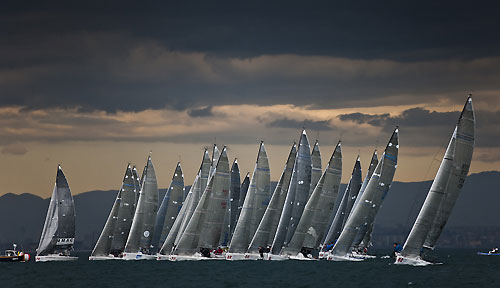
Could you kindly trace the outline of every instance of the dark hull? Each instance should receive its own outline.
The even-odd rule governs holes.
[[[22,256],[0,256],[0,262],[25,262],[24,257],[24,255],[20,255]]]

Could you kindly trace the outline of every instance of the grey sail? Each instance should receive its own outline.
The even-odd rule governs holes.
[[[74,204],[69,185],[63,172],[61,166],[58,166],[56,180],[53,192],[49,206],[41,237],[37,251],[37,256],[43,256],[53,254],[69,255],[73,248],[75,233],[75,211]]]
[[[248,247],[255,233],[269,202],[270,194],[270,173],[267,153],[263,142],[261,142],[255,167],[252,176],[247,194],[229,247],[229,252],[234,253],[243,253],[247,252]]]
[[[178,215],[175,220],[159,252],[161,254],[165,255],[169,254],[174,246],[175,241],[181,233],[179,233],[181,226],[181,224],[185,221],[187,213],[188,207],[191,207],[193,202],[193,192],[195,188],[199,183],[200,174],[198,173],[196,176],[191,188],[187,194],[182,205]]]
[[[325,239],[325,243],[331,243],[339,237],[348,216],[356,198],[361,187],[361,168],[359,156],[358,156],[353,169],[350,180],[347,186],[343,195],[342,199],[331,226]]]
[[[311,164],[310,149],[305,130],[303,130],[300,139],[299,144],[292,174],[282,213],[281,214],[279,222],[271,250],[272,254],[279,254],[283,246],[287,244],[291,238],[305,206],[305,202],[309,190],[311,171]]]
[[[130,178],[131,183],[133,183],[132,175],[130,165],[128,165],[125,174],[122,184],[122,186],[118,192],[113,205],[103,229],[93,250],[90,256],[108,256],[111,252],[111,246],[113,241],[118,220],[119,211],[122,206],[121,202],[122,200],[122,191],[124,190],[124,186],[126,178]],[[132,194],[134,197],[132,201],[132,208],[133,206],[133,201],[135,201],[135,194]]]
[[[137,186],[139,182],[138,176],[129,165],[125,173],[121,189],[119,195],[121,199],[118,211],[116,223],[113,234],[113,239],[111,245],[110,254],[117,256],[124,251],[125,246],[131,227],[135,211],[135,202],[136,194],[139,194]]]
[[[342,162],[341,143],[339,141],[322,175],[306,205],[302,216],[298,224],[294,234],[288,245],[284,247],[282,254],[295,255],[302,251],[309,254],[315,249],[323,237],[323,232],[331,214],[337,197],[341,179],[342,167]]]
[[[180,162],[178,162],[175,169],[170,186],[165,194],[157,214],[155,222],[155,229],[152,241],[152,246],[158,248],[162,246],[180,210],[184,196],[184,178]]]
[[[138,202],[131,228],[125,247],[125,253],[134,253],[141,252],[148,255],[150,252],[157,211],[158,211],[158,194],[157,181],[154,166],[149,155],[147,162],[142,181],[142,185]]]
[[[353,242],[353,247],[358,247],[362,246],[365,247],[369,247],[370,245],[371,234],[373,229],[373,223],[369,225],[363,225],[358,232]],[[357,206],[358,203],[361,196],[364,192],[369,181],[375,169],[378,164],[378,159],[377,150],[375,150],[372,156],[370,164],[368,170],[361,187],[353,207]],[[352,214],[353,208],[350,214]]]
[[[264,247],[271,246],[274,238],[278,223],[287,193],[295,160],[297,148],[295,142],[291,149],[284,168],[278,183],[273,193],[270,201],[249,246],[249,252],[258,253],[258,247]]]
[[[220,152],[216,144],[214,144],[213,149],[212,156],[212,160],[208,176],[209,179],[212,176],[215,171],[217,163],[218,160],[220,156]]]
[[[232,166],[231,170],[230,187],[230,213],[229,230],[230,238],[232,237],[237,222],[238,208],[239,204],[240,196],[241,181],[239,168],[238,164],[237,159],[235,159]]]
[[[433,248],[439,236],[445,225],[466,178],[471,162],[474,144],[475,121],[471,97],[469,97],[464,107],[449,143],[442,161],[428,194],[411,231],[405,243],[401,255],[412,258],[416,258],[420,253],[422,247]]]
[[[250,182],[250,178],[249,173],[247,173],[241,185],[240,190],[240,197],[238,207],[238,209],[235,221],[237,222],[240,216],[244,201],[246,197],[247,192],[249,188]]]
[[[385,197],[391,186],[397,165],[397,159],[399,147],[398,140],[398,128],[396,128],[393,133],[386,147],[383,155],[368,183],[368,184],[357,205],[348,219],[332,251],[335,256],[345,257],[348,254],[355,237],[362,225],[369,225],[374,222],[377,213],[382,204]]]
[[[311,182],[308,196],[308,200],[309,198],[313,192],[319,180],[323,173],[322,170],[321,157],[318,140],[316,140],[311,153],[311,162],[312,166],[311,175]]]
[[[296,165],[294,168],[294,173],[296,173],[295,196],[293,203],[293,208],[291,214],[290,222],[287,231],[287,233],[284,244],[286,245],[291,239],[303,213],[308,197],[311,181],[311,168],[312,170],[311,160],[310,147],[306,132],[304,129],[299,144]]]
[[[198,177],[193,184],[191,188],[192,197],[189,202],[186,202],[186,210],[184,218],[181,223],[178,233],[174,241],[175,246],[178,243],[188,224],[199,202],[200,198],[206,187],[207,182],[209,173],[212,163],[209,155],[207,150],[205,149],[204,153],[198,174]]]
[[[214,249],[218,244],[222,228],[224,217],[229,196],[230,176],[229,165],[226,148],[224,147],[218,161],[213,175],[209,180],[207,187],[202,195],[193,215],[173,252],[174,254],[183,255],[192,255],[201,248]]]
[[[135,209],[137,206],[138,201],[140,193],[141,188],[141,184],[142,182],[140,177],[139,176],[136,166],[133,166],[132,171],[134,179],[135,192],[135,196],[134,211],[135,213]]]

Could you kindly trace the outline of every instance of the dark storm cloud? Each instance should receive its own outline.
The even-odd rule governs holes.
[[[398,125],[404,135],[407,130],[409,137],[405,141],[411,145],[420,146],[427,146],[430,144],[443,146],[444,144],[439,142],[444,140],[453,132],[452,128],[460,115],[460,111],[448,112],[437,112],[417,107],[403,111],[400,115],[392,116],[388,114],[368,114],[360,113],[342,114],[337,117],[343,121],[351,121],[360,124],[368,124],[377,127],[382,127],[385,131],[389,131]],[[500,111],[495,112],[480,110],[475,110],[476,126],[476,145],[484,147],[497,147],[500,143],[500,136],[497,132],[497,128],[500,123]],[[484,160],[490,156],[483,155]]]
[[[197,109],[191,109],[187,111],[188,115],[192,117],[209,117],[214,115],[212,111],[213,106],[208,106],[203,108]]]
[[[330,124],[330,121],[324,120],[326,121],[316,121],[308,119],[304,119],[303,121],[293,120],[295,119],[281,118],[283,119],[278,119],[271,122],[266,125],[269,127],[290,128],[295,129],[306,128],[304,129],[309,130],[324,131],[333,130],[333,128]]]
[[[143,3],[122,1],[69,3],[62,1],[44,3],[40,1],[25,2],[4,1],[0,10],[0,106],[20,105],[30,109],[53,107],[76,107],[81,111],[104,110],[109,112],[169,108],[178,110],[195,109],[216,103],[269,105],[288,104],[318,108],[368,107],[382,105],[416,105],[440,98],[455,104],[461,102],[461,97],[472,89],[491,91],[499,90],[500,38],[495,36],[500,27],[496,13],[498,4],[472,5],[468,2],[411,3],[366,1],[354,3],[286,1],[254,1],[243,3],[237,1],[193,2],[155,1]]]

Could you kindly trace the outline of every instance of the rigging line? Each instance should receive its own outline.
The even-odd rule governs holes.
[[[415,195],[414,200],[411,206],[404,226],[405,228],[405,232],[401,235],[401,239],[400,243],[404,242],[410,232],[412,227],[410,227],[409,222],[414,210],[417,203],[419,203],[418,198],[419,194],[418,191],[422,190],[420,189],[419,189]],[[433,155],[432,159],[429,164],[425,174],[420,184],[421,188],[425,188],[425,180],[427,177],[429,173],[434,162],[434,161],[441,162],[440,160],[436,158],[437,154],[441,151],[442,147],[446,144],[447,139],[445,139],[437,148]],[[426,193],[425,197],[428,195]],[[424,202],[425,198],[424,199],[422,202]]]

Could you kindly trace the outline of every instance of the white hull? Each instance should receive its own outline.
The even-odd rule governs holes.
[[[399,265],[404,265],[421,266],[425,266],[433,264],[433,263],[425,261],[419,257],[415,258],[403,257],[405,256],[398,255],[394,264]]]
[[[164,261],[169,260],[169,255],[165,255],[158,253],[156,256],[156,260],[160,261]]]
[[[157,259],[157,255],[142,254],[141,252],[137,253],[123,253],[123,257],[120,259],[125,260],[155,260]]]
[[[289,256],[285,255],[277,255],[269,253],[265,254],[265,256],[266,261],[267,260],[278,261],[289,260]]]
[[[189,255],[191,256],[185,255],[169,255],[168,258],[169,256],[168,260],[173,261],[195,261],[214,260],[225,260],[224,255],[214,255],[212,252],[211,255],[213,257],[205,257],[198,253],[193,254],[195,255]]]
[[[373,259],[378,258],[376,257],[378,256],[365,254],[361,254],[354,252],[353,251],[352,256],[353,258],[364,259]]]
[[[94,261],[111,260],[121,260],[123,259],[119,257],[115,257],[112,255],[108,256],[89,256],[89,261]]]
[[[365,260],[361,258],[356,258],[351,255],[353,254],[348,254],[344,256],[340,256],[336,255],[330,253],[327,258],[328,261],[344,261],[359,262]]]
[[[292,260],[309,261],[316,261],[319,259],[315,259],[311,257],[313,256],[309,257],[305,257],[302,253],[299,253],[295,256],[289,256],[289,259]]]
[[[259,254],[254,254],[248,253],[242,254],[244,253],[226,253],[225,255],[225,259],[230,261],[249,260],[257,260],[262,259]]]
[[[320,251],[319,253],[319,257],[317,258],[322,259],[326,259],[329,253],[328,252]]]
[[[61,261],[74,261],[78,260],[78,257],[70,256],[52,255],[48,255],[46,256],[36,256],[35,259],[36,262],[42,262]]]

